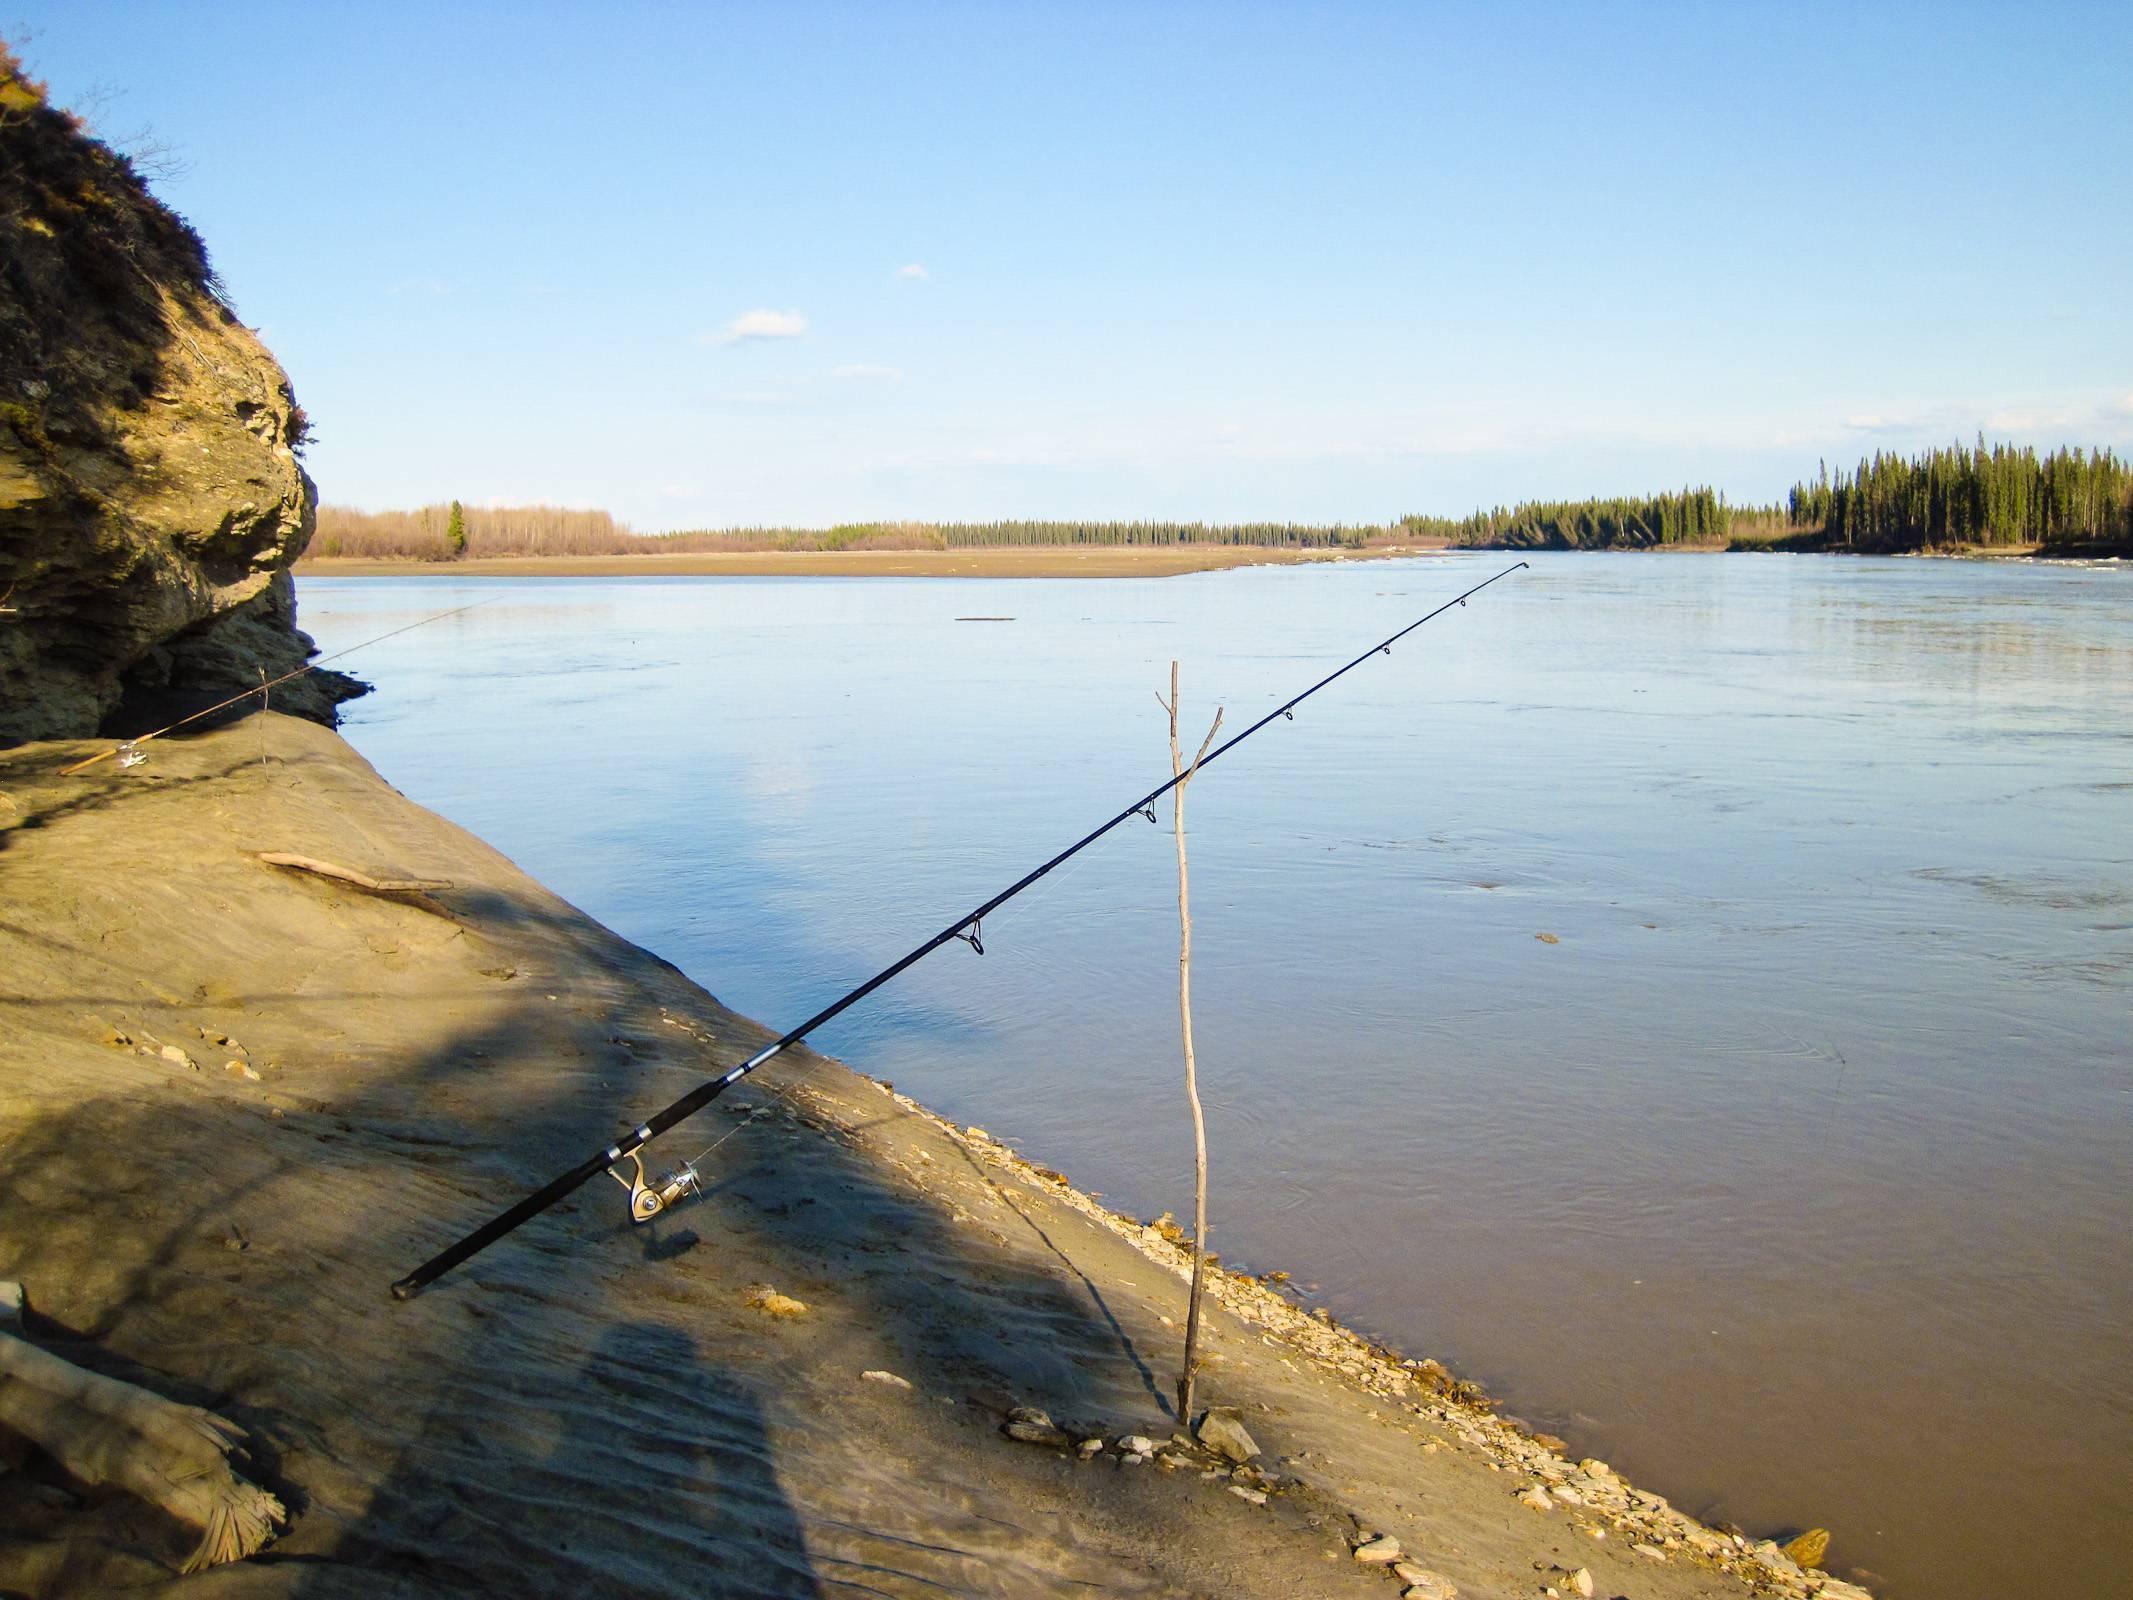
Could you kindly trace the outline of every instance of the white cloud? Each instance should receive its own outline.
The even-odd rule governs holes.
[[[892,366],[867,364],[841,365],[832,369],[831,376],[837,380],[860,382],[899,382],[904,376],[903,370]]]
[[[900,279],[922,281],[929,279],[930,275],[927,269],[922,265],[914,262],[906,264],[896,269],[895,276]]]
[[[2129,393],[2114,402],[2108,404],[2103,408],[2107,416],[2123,419],[2133,418],[2133,393]]]
[[[732,319],[721,334],[708,337],[708,342],[731,346],[742,342],[798,338],[806,333],[808,325],[806,317],[796,310],[751,309]]]

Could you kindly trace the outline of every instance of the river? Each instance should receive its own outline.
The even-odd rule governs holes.
[[[1758,556],[1545,554],[1241,746],[1190,789],[1196,1036],[1213,1163],[1212,1245],[1235,1265],[1286,1268],[1344,1320],[1483,1382],[1510,1410],[1700,1514],[1762,1534],[1829,1526],[1832,1566],[1910,1600],[2120,1592],[2133,1565],[2133,1528],[2118,1495],[2133,1396],[2133,571],[2122,567]],[[1168,775],[1161,692],[1178,658],[1193,742],[1220,703],[1231,731],[1513,557],[1461,555],[1137,580],[300,579],[302,622],[329,652],[477,598],[481,608],[392,639],[347,663],[379,688],[348,708],[348,737],[405,793],[481,834],[559,892],[768,1025],[790,1026]],[[1143,1216],[1190,1209],[1190,1147],[1177,1044],[1175,860],[1164,826],[1130,823],[984,924],[985,955],[951,944],[813,1041]]]

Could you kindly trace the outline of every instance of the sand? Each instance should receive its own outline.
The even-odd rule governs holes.
[[[295,567],[298,577],[455,576],[564,577],[778,576],[1001,577],[1153,577],[1257,565],[1356,560],[1421,553],[1416,549],[1327,550],[1208,545],[1133,547],[1059,546],[937,550],[815,551],[566,557],[473,558],[449,563],[308,558]]]
[[[198,1595],[1399,1595],[1402,1581],[1351,1558],[1359,1532],[1388,1532],[1465,1596],[1529,1596],[1587,1566],[1602,1598],[1743,1596],[1756,1564],[1736,1544],[1573,1464],[1444,1388],[1449,1380],[1306,1316],[1272,1288],[1224,1281],[1201,1396],[1241,1409],[1274,1490],[1260,1506],[1203,1463],[1125,1465],[1114,1442],[1128,1432],[1169,1440],[1185,1255],[987,1137],[948,1127],[907,1095],[805,1052],[782,1060],[653,1147],[654,1169],[711,1145],[702,1200],[634,1230],[605,1178],[409,1303],[386,1286],[462,1231],[768,1037],[669,966],[583,916],[472,836],[403,799],[331,731],[266,714],[208,735],[155,743],[144,767],[56,777],[91,744],[29,746],[0,755],[0,1275],[27,1283],[40,1343],[236,1420],[255,1435],[255,1474],[291,1508],[288,1532],[260,1557],[183,1581]],[[0,1447],[0,1592],[30,1596],[153,1592],[172,1584],[188,1538],[122,1497],[55,1494],[37,1460]],[[1009,1407],[1032,1405],[1107,1448],[1092,1460],[1001,1436]],[[286,852],[428,887],[388,896],[258,859]],[[1516,1494],[1567,1477],[1584,1502],[1531,1510]]]

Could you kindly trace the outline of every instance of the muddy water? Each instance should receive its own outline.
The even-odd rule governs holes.
[[[1703,1514],[1761,1533],[1829,1525],[1832,1564],[1912,1598],[2120,1592],[2133,1546],[2116,1487],[2133,1426],[2133,571],[1815,558],[1552,556],[1428,628],[1213,769],[1192,793],[1198,1039],[1215,1167],[1216,1247],[1236,1263],[1291,1268],[1346,1319],[1481,1378],[1515,1410]],[[304,620],[331,649],[487,593],[500,599],[359,658],[381,693],[355,706],[350,735],[398,786],[486,836],[553,887],[764,1021],[788,1026],[1071,838],[1168,770],[1156,690],[1181,658],[1189,716],[1253,717],[1358,647],[1504,563],[1468,556],[1117,582],[829,580],[304,581]],[[951,946],[817,1040],[1145,1216],[1189,1201],[1186,1123],[1177,1079],[1173,865],[1167,830],[1133,824],[986,924],[985,957]]]

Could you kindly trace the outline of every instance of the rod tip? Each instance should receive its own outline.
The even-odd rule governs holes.
[[[391,1293],[394,1299],[403,1302],[412,1298],[420,1292],[421,1285],[411,1276],[395,1282],[391,1286]]]

